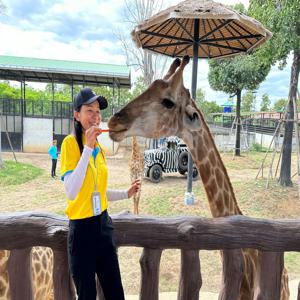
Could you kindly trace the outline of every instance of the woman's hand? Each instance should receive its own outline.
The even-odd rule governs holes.
[[[130,198],[140,190],[141,184],[141,180],[139,179],[135,179],[137,180],[133,181],[127,192],[128,194],[128,198]]]
[[[85,131],[86,145],[91,148],[94,148],[95,142],[96,144],[97,136],[99,136],[100,135],[102,131],[101,130],[99,127],[93,125],[88,129]]]

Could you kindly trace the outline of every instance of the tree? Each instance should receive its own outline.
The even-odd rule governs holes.
[[[242,96],[241,111],[246,112],[250,112],[255,110],[255,98],[253,94],[253,91],[248,91]]]
[[[291,70],[290,85],[288,99],[288,104],[286,110],[286,120],[293,120],[294,114],[293,101],[296,101],[298,81],[299,80],[300,60],[300,0],[250,0],[249,14],[260,21],[272,31],[273,35],[272,39],[257,52],[267,64],[274,65],[277,61],[281,67],[285,66],[287,61],[288,56],[292,51],[293,55],[293,60]],[[282,186],[292,186],[291,175],[291,154],[292,148],[293,122],[286,121],[285,126],[281,165],[279,181]]]
[[[1,97],[11,99],[19,99],[21,95],[20,94],[20,89],[18,89],[14,87],[9,84],[9,81],[3,81],[1,82],[0,83],[0,91]]]
[[[43,99],[52,101],[53,99],[53,93],[54,95],[54,100],[57,101],[69,102],[72,101],[72,89],[71,85],[67,84],[60,84],[54,83],[53,86],[53,91],[52,88],[52,83],[48,83],[45,88],[44,94],[44,98]],[[80,85],[77,85],[73,86],[73,95],[77,94],[82,86]]]
[[[167,60],[167,58],[144,50],[140,48],[136,48],[131,38],[131,37],[125,35],[123,31],[119,30],[116,34],[121,44],[126,56],[127,60],[127,65],[135,67],[136,70],[140,70],[142,73],[142,77],[146,86],[150,85],[154,79],[162,77],[162,73],[165,67]],[[143,21],[151,17],[152,15],[161,10],[163,4],[163,0],[125,0],[125,6],[124,15],[125,23],[128,23],[130,28],[126,28],[127,32],[133,29],[137,25]]]
[[[205,94],[201,88],[198,88],[196,92],[196,102],[197,106],[199,106],[202,112],[206,119],[208,119],[210,114],[214,113],[218,113],[222,112],[222,107],[215,102],[217,101],[207,101],[205,98]]]
[[[132,98],[135,98],[141,94],[146,90],[147,86],[145,84],[144,78],[141,76],[139,76],[136,80],[134,84],[134,87],[132,93]]]
[[[2,168],[4,164],[2,158],[2,154],[1,139],[1,133],[2,135],[1,126],[2,120],[1,120],[2,118],[0,113],[0,169]],[[0,0],[0,15],[4,13],[6,8],[5,7],[2,1],[3,0]]]
[[[241,13],[246,14],[247,14],[247,11],[243,3],[238,3],[234,5],[230,5],[230,7],[231,7],[235,10]]]
[[[273,108],[276,112],[283,112],[288,102],[288,100],[286,99],[280,99],[278,100],[274,103]]]
[[[260,111],[269,111],[270,109],[271,102],[269,98],[268,94],[264,93],[262,96],[262,99],[260,107]]]
[[[270,69],[270,66],[261,61],[254,55],[241,55],[233,58],[218,60],[213,60],[209,61],[209,71],[208,78],[210,86],[215,90],[222,91],[229,94],[237,96],[236,109],[237,133],[236,135],[235,152],[236,157],[240,155],[240,132],[241,128],[240,124],[241,100],[241,94],[244,89],[253,90],[257,89],[259,85],[266,77]]]

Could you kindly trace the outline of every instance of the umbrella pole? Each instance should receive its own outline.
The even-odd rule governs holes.
[[[194,36],[193,51],[193,55],[192,76],[192,83],[191,87],[192,97],[195,101],[196,98],[197,82],[198,58],[199,40],[199,19],[195,19],[194,24]],[[187,187],[187,191],[185,194],[185,203],[189,205],[193,205],[195,201],[195,197],[193,192],[192,191],[193,169],[193,161],[191,155],[189,151],[188,158],[188,166]]]

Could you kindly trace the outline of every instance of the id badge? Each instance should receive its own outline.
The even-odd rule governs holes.
[[[101,213],[101,197],[99,192],[93,192],[92,195],[92,200],[93,212],[94,216],[100,215]]]

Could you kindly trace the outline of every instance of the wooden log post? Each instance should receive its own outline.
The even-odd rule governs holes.
[[[178,296],[177,300],[183,300],[187,299],[192,300],[199,300],[199,292],[202,285],[202,280],[201,276],[200,267],[199,250],[181,250],[181,271],[180,276]]]
[[[299,281],[298,288],[298,293],[297,300],[300,300],[300,283]]]
[[[276,300],[280,300],[281,284],[281,279],[283,268],[284,263],[283,252],[267,252],[261,251],[258,255],[257,273],[255,287],[254,296],[254,300],[270,300],[268,299]]]
[[[235,250],[226,250],[222,251],[223,267],[222,281],[222,285],[221,289],[218,300],[234,300],[239,299],[241,285],[243,274],[243,257],[242,252],[239,248]]]
[[[21,299],[26,300],[33,300],[33,292],[31,270],[32,270],[31,257],[31,248],[27,248],[25,249],[11,250],[8,262],[8,270],[9,280],[10,286],[11,300],[17,300]]]
[[[159,272],[160,262],[162,251],[161,249],[154,249],[144,248],[140,259],[141,273],[140,295],[139,298],[141,300],[151,299],[152,300],[159,300]]]
[[[285,251],[300,251],[300,220],[278,220],[256,219],[238,215],[227,217],[210,219],[195,217],[182,217],[160,218],[123,215],[112,216],[115,229],[114,237],[118,247],[128,246],[163,249],[181,249],[185,250],[196,249],[203,250],[253,248],[264,251],[280,252]],[[33,212],[22,213],[0,214],[0,249],[23,249],[28,247],[37,246],[49,247],[60,250],[65,249],[68,230],[67,218],[56,215]]]
[[[277,252],[290,251],[300,251],[300,220],[272,220],[251,218],[239,215],[221,218],[209,219],[194,217],[183,217],[161,218],[135,216],[122,214],[113,217],[115,228],[115,238],[117,246],[142,247],[149,249],[180,249],[184,251],[195,251],[201,249],[209,250],[218,249],[232,249],[251,248],[263,251]],[[65,251],[68,228],[67,218],[51,214],[32,212],[23,213],[0,214],[0,249],[6,249],[10,250],[21,249],[15,258],[12,252],[10,268],[10,280],[13,286],[12,291],[12,299],[32,300],[32,290],[30,262],[30,251],[23,249],[36,246],[50,247],[54,250]],[[279,281],[283,263],[282,253],[276,254],[273,258],[262,252],[259,276],[255,299],[278,299],[279,289]],[[142,272],[141,299],[157,299],[151,296],[158,293],[158,278],[151,280],[146,271]],[[142,260],[142,268],[149,270],[154,274],[158,274],[159,266],[159,259],[154,255],[152,267],[151,259]],[[268,279],[270,275],[274,277],[275,284]],[[146,285],[150,282],[154,282],[151,287]],[[149,255],[145,249],[145,258]],[[161,252],[161,250],[149,250],[150,252],[155,251]],[[264,291],[271,291],[267,296]],[[21,292],[21,296],[14,296]]]
[[[67,251],[53,250],[53,277],[54,299],[57,300],[63,300],[67,299],[74,300],[76,299],[74,286],[69,269],[68,262],[68,258]]]

